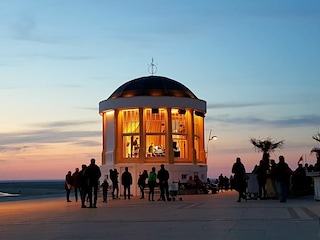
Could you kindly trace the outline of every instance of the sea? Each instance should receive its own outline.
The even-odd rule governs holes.
[[[64,183],[65,185],[65,180],[4,180],[0,182],[0,202],[16,201],[27,200],[64,197],[66,194]]]

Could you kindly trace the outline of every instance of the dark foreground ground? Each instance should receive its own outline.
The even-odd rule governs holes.
[[[151,202],[134,197],[130,200],[111,200],[107,203],[103,203],[100,199],[96,209],[81,209],[80,204],[75,202],[67,203],[64,198],[44,199],[8,202],[0,202],[0,239],[132,239],[181,239],[185,240],[192,239],[202,240],[209,239],[230,239],[259,240],[268,239],[277,240],[281,239],[285,240],[304,239],[308,240],[319,239],[319,228],[320,202],[316,201],[311,197],[295,199],[290,199],[285,204],[275,200],[250,200],[240,203],[236,202],[236,192],[229,191],[217,194],[199,195],[182,195],[182,201],[177,200],[173,202]]]

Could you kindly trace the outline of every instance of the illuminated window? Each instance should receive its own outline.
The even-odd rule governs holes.
[[[166,111],[163,109],[156,109],[158,111],[155,111],[155,109],[146,109],[145,111],[146,127],[146,133],[152,133],[161,134],[165,133],[165,127]]]
[[[172,109],[172,133],[175,134],[181,134],[183,135],[187,133],[187,115],[185,112],[181,112],[181,110],[177,109]]]
[[[123,133],[139,133],[139,111],[138,109],[134,109],[132,110],[121,110],[123,122]]]
[[[140,127],[139,116],[139,110],[137,109],[132,109],[128,110],[122,110],[121,109],[120,114],[122,120],[123,138],[122,144],[123,142],[123,157],[128,158],[135,158],[139,157],[140,146],[139,131]]]
[[[133,135],[129,136],[123,136],[123,156],[126,158],[135,158],[139,157],[140,150],[140,146],[139,137],[138,135]]]
[[[188,124],[187,119],[187,115],[185,110],[177,109],[172,109],[171,116],[172,114],[172,133],[173,145],[174,157],[183,158],[187,158],[187,152],[188,154],[187,147],[187,133],[188,129],[187,128]]]
[[[204,118],[195,114],[194,115],[194,145],[196,153],[196,159],[199,160],[200,158],[200,153],[201,139],[202,131],[204,124]]]
[[[145,109],[145,113],[146,135],[146,156],[149,157],[160,157],[165,156],[166,144],[166,110],[164,109],[158,109],[152,108],[154,109]]]

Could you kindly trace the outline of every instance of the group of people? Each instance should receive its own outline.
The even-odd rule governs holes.
[[[284,155],[279,157],[279,162],[277,163],[273,160],[270,161],[270,165],[266,159],[262,159],[252,172],[256,174],[259,188],[258,197],[259,198],[264,200],[267,196],[266,188],[267,176],[269,174],[271,178],[273,190],[276,195],[276,198],[279,198],[280,202],[286,202],[289,186],[291,176],[293,172],[285,161]],[[233,165],[232,170],[233,175],[234,173],[233,182],[234,190],[238,191],[238,203],[242,199],[247,200],[246,187],[247,189],[247,181],[248,179],[245,168],[239,157],[238,157]]]
[[[108,191],[112,184],[112,199],[119,199],[119,172],[115,169],[109,169],[110,177],[106,176],[101,185],[99,185],[99,180],[101,176],[100,168],[95,163],[95,159],[91,159],[90,166],[82,165],[82,169],[76,168],[74,173],[68,172],[65,178],[65,185],[67,202],[71,202],[70,197],[71,190],[74,190],[75,200],[77,203],[78,199],[78,193],[79,191],[81,202],[81,207],[87,209],[86,202],[89,202],[89,208],[97,208],[98,190],[100,186],[102,189],[103,202],[107,203]],[[154,192],[158,179],[160,190],[160,200],[165,201],[170,201],[168,179],[169,181],[169,173],[165,168],[163,164],[161,164],[160,169],[156,174],[156,169],[154,166],[148,175],[147,170],[144,170],[142,174],[139,175],[138,184],[141,194],[140,199],[144,199],[145,193],[145,189],[148,183],[149,190],[148,197],[149,201],[154,201]],[[123,197],[130,200],[131,192],[131,186],[133,182],[131,174],[127,166],[121,176],[121,183],[123,186]]]
[[[170,200],[169,195],[168,183],[169,177],[169,172],[165,169],[163,164],[162,164],[157,174],[154,166],[149,174],[146,169],[139,175],[138,184],[141,194],[140,199],[144,199],[145,195],[145,189],[148,183],[149,191],[149,201],[154,201],[154,191],[158,178],[160,189],[161,195],[160,199],[164,201],[166,200]],[[131,173],[128,171],[128,167],[125,167],[125,171],[121,174],[121,183],[123,186],[124,191],[123,193],[124,199],[130,199],[131,191],[131,186],[133,182]],[[115,169],[110,169],[110,177],[112,184],[112,199],[119,199],[119,182],[118,178],[120,173]],[[107,192],[103,191],[103,196],[107,196]],[[108,201],[105,199],[104,197],[104,201]]]
[[[99,184],[99,180],[101,176],[101,172],[99,167],[95,163],[95,159],[92,158],[88,166],[83,163],[82,168],[79,172],[79,168],[76,168],[73,174],[69,170],[65,178],[65,182],[66,196],[67,202],[71,202],[70,195],[72,188],[74,191],[76,203],[78,200],[78,190],[80,194],[81,204],[81,208],[86,208],[86,200],[88,199],[89,204],[89,208],[97,208],[97,199]]]
[[[218,185],[218,189],[219,191],[223,191],[223,190],[227,191],[231,188],[232,191],[233,185],[233,176],[230,176],[230,178],[226,177],[228,176],[224,176],[223,177],[222,172],[216,180],[216,184]]]
[[[138,184],[140,191],[141,194],[140,199],[144,199],[145,193],[145,189],[148,183],[149,190],[148,197],[149,202],[150,201],[154,201],[154,192],[157,182],[157,178],[159,182],[160,192],[160,199],[158,200],[167,201],[165,200],[170,201],[169,192],[169,187],[168,183],[169,177],[169,173],[165,168],[163,164],[161,164],[160,169],[156,174],[156,168],[152,166],[152,169],[149,174],[148,174],[147,170],[144,170],[139,176],[138,180]],[[132,177],[130,173],[129,174],[128,169],[126,166],[125,171],[122,175],[121,180],[122,184],[124,187],[124,199],[126,199],[127,195],[129,200],[130,198],[130,187],[132,184]],[[115,184],[117,189],[118,181],[112,183]],[[112,195],[114,198],[114,192],[113,190]],[[118,194],[118,191],[115,192]],[[113,189],[114,191],[114,186]]]

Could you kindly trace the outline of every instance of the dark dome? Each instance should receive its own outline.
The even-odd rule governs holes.
[[[120,97],[126,98],[138,96],[166,96],[183,97],[197,99],[197,97],[186,87],[182,84],[174,80],[165,77],[159,76],[146,76],[129,81],[122,85],[115,91],[113,93],[108,99],[122,98]]]

